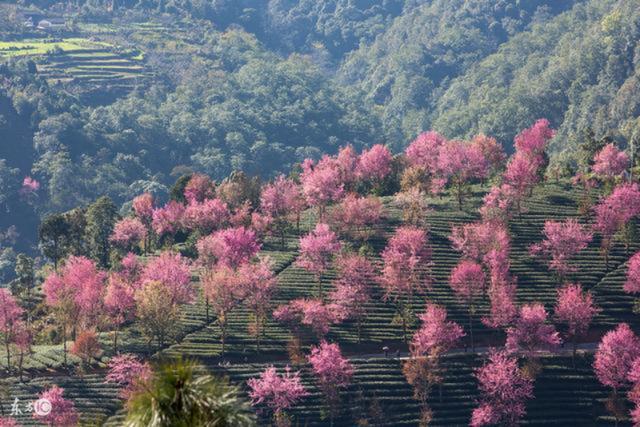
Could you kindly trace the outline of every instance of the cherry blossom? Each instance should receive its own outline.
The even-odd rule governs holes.
[[[629,156],[624,152],[620,150],[612,143],[608,144],[594,156],[594,162],[592,169],[594,174],[608,179],[612,179],[621,174],[629,167],[630,161]]]
[[[259,378],[251,378],[246,382],[250,389],[249,395],[252,400],[252,405],[265,405],[273,412],[275,422],[282,416],[284,411],[291,408],[303,398],[309,394],[303,385],[298,372],[292,373],[288,365],[285,369],[285,372],[281,375],[278,374],[274,366],[270,366],[261,373]]]
[[[391,153],[388,148],[381,144],[376,144],[369,149],[362,152],[360,156],[356,171],[357,176],[364,181],[378,180],[379,181],[385,178],[390,173],[392,157]]]
[[[513,353],[522,352],[528,357],[533,357],[538,352],[544,350],[551,350],[560,345],[561,341],[558,333],[552,325],[547,323],[547,313],[543,305],[538,303],[524,305],[520,308],[519,315],[516,319],[514,326],[507,328],[506,350]]]
[[[561,277],[570,272],[575,271],[575,267],[571,266],[569,262],[576,254],[586,248],[593,237],[592,233],[574,219],[569,219],[562,222],[546,220],[543,231],[544,241],[530,246],[530,253],[532,256],[541,257],[549,260],[549,267],[559,273]]]
[[[382,201],[377,197],[372,196],[368,197],[359,197],[352,193],[346,196],[340,204],[332,213],[333,222],[342,230],[354,238],[361,238],[365,240],[372,234],[372,230],[375,225],[379,223],[382,216]]]
[[[557,302],[555,308],[555,316],[557,320],[566,325],[567,329],[566,334],[573,344],[573,354],[575,358],[577,339],[586,334],[593,318],[600,310],[594,305],[592,296],[590,292],[583,292],[582,287],[578,284],[568,284],[558,290]]]
[[[333,201],[337,201],[343,196],[344,190],[344,184],[341,179],[340,171],[334,160],[325,155],[316,165],[312,160],[308,159],[303,162],[302,167],[303,171],[300,177],[302,186],[303,193],[309,205],[314,206],[318,208],[319,218],[323,218],[326,205]]]
[[[594,368],[598,380],[604,385],[613,388],[615,392],[622,387],[628,384],[628,375],[633,363],[640,355],[640,341],[627,323],[621,323],[613,330],[606,333],[601,340],[595,353]]]
[[[184,211],[185,211],[185,207],[181,204],[172,200],[167,203],[163,208],[154,209],[153,213],[152,226],[154,231],[158,236],[162,236],[166,234],[173,235],[181,230]]]
[[[35,411],[33,413],[33,418],[40,422],[50,426],[63,427],[70,427],[78,424],[79,418],[77,411],[73,402],[63,397],[64,389],[55,385],[39,394],[39,399],[49,401],[51,405],[51,410],[47,413]]]
[[[200,174],[193,174],[184,188],[184,196],[188,204],[192,204],[201,203],[208,199],[212,199],[214,197],[215,189],[215,185],[208,176]]]
[[[132,354],[121,354],[113,357],[108,363],[108,372],[105,379],[105,383],[113,383],[121,387],[119,394],[120,398],[127,399],[142,384],[149,380],[153,374],[149,363],[143,362],[136,356]]]
[[[222,265],[236,268],[241,264],[248,261],[256,255],[261,246],[258,242],[254,231],[243,227],[236,227],[217,231],[211,235],[201,239],[196,243],[200,263],[206,266],[212,267],[216,265]]]
[[[191,303],[195,297],[195,290],[191,284],[191,275],[189,262],[179,254],[175,254],[170,252],[163,252],[157,257],[150,260],[144,268],[141,279],[143,283],[156,281],[161,283],[169,293],[171,304],[182,304]]]
[[[149,193],[144,193],[133,199],[132,204],[133,210],[137,218],[139,218],[142,222],[146,224],[150,224],[153,218],[154,208],[154,200],[153,196]]]
[[[517,425],[519,420],[526,414],[525,401],[533,397],[533,387],[532,380],[524,375],[519,368],[517,359],[504,352],[494,352],[489,353],[489,361],[474,374],[479,382],[479,388],[481,395],[479,405],[472,413],[471,426],[476,427],[488,425]]]
[[[110,239],[111,242],[127,250],[133,247],[139,243],[145,241],[147,234],[147,229],[139,219],[135,218],[123,218],[114,225],[114,229]]]
[[[435,131],[429,131],[421,134],[408,146],[405,152],[407,158],[412,166],[418,166],[422,167],[431,174],[435,173],[437,168],[438,154],[440,147],[446,143],[446,139]]]
[[[455,346],[459,339],[465,335],[462,328],[455,322],[447,320],[447,313],[445,308],[429,303],[426,307],[425,312],[418,316],[422,323],[420,328],[416,331],[410,345],[412,356],[417,357],[427,355],[436,357],[448,351]]]
[[[477,299],[482,297],[486,288],[486,276],[480,264],[470,260],[462,260],[452,271],[449,279],[449,283],[458,300],[462,302],[467,308],[469,319],[469,327],[470,339],[472,351],[475,350],[473,338],[473,315],[475,312],[476,303]]]
[[[627,273],[626,280],[624,284],[623,289],[626,293],[630,293],[635,294],[640,293],[640,251],[633,256],[629,259],[627,267]]]
[[[296,265],[309,271],[314,273],[318,288],[318,296],[322,299],[322,274],[329,268],[331,259],[341,248],[341,244],[337,238],[336,234],[330,230],[328,224],[318,223],[313,231],[311,231],[308,235],[301,237],[299,242],[300,254],[296,261]]]

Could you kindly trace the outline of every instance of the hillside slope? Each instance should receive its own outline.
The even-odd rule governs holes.
[[[451,135],[464,136],[480,131],[495,135],[503,141],[512,140],[517,128],[543,114],[550,119],[558,129],[554,151],[573,151],[580,145],[586,129],[591,128],[598,138],[608,134],[621,140],[637,139],[639,105],[637,95],[640,85],[638,70],[640,39],[640,12],[635,1],[592,1],[581,4],[543,25],[535,25],[532,30],[515,36],[501,47],[497,53],[489,56],[463,76],[453,80],[449,88],[438,101],[433,118],[433,126]]]

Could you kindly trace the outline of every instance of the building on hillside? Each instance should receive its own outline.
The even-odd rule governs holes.
[[[50,31],[64,29],[66,28],[66,20],[63,18],[46,18],[39,21],[37,28],[39,30],[46,31]]]

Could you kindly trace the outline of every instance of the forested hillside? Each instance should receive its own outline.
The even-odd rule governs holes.
[[[143,190],[166,199],[171,182],[186,172],[203,172],[218,180],[237,170],[266,179],[294,167],[306,157],[316,158],[349,142],[357,148],[383,143],[400,152],[419,132],[433,128],[452,138],[465,138],[480,132],[495,135],[509,153],[514,135],[540,117],[546,117],[559,129],[550,154],[559,171],[575,169],[580,145],[611,137],[631,152],[638,137],[637,79],[639,15],[635,0],[533,1],[505,0],[377,0],[163,1],[95,0],[64,2],[40,0],[0,4],[0,192],[0,203],[7,213],[0,221],[0,232],[16,226],[3,246],[6,250],[16,240],[19,250],[34,252],[36,223],[42,216],[92,202],[99,195],[109,195],[118,205]],[[56,16],[65,23],[55,30],[39,30],[24,24],[26,18],[38,20]],[[25,177],[37,180],[38,188],[27,197],[19,194]],[[9,268],[15,254],[6,253]]]

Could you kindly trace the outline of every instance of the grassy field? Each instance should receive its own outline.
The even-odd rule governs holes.
[[[96,40],[93,36],[56,39],[31,39],[16,41],[6,41],[0,42],[0,58],[13,58],[23,56],[32,56],[36,61],[38,72],[46,78],[51,84],[70,83],[93,86],[100,85],[131,87],[146,77],[143,60],[144,54],[139,50],[117,48],[114,44]]]
[[[30,39],[18,41],[0,41],[0,57],[10,57],[30,55],[45,55],[55,50],[59,50],[65,53],[89,51],[111,47],[108,43],[93,41],[82,38],[65,38],[60,40],[54,39]]]

